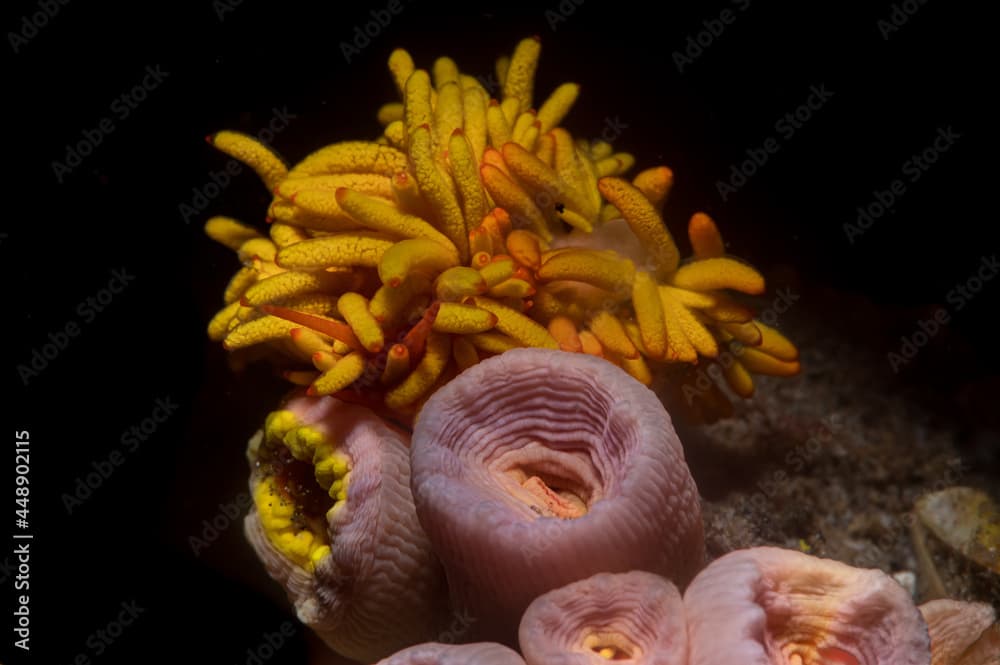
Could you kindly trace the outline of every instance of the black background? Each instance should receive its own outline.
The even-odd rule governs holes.
[[[203,332],[237,263],[232,253],[206,239],[200,225],[214,213],[261,224],[269,195],[247,168],[188,225],[179,209],[229,161],[204,143],[203,136],[224,127],[256,134],[280,108],[296,116],[272,143],[292,163],[328,142],[377,136],[376,108],[396,96],[384,62],[392,48],[404,45],[424,68],[439,55],[451,55],[467,73],[490,74],[494,58],[534,33],[543,40],[535,100],[566,79],[582,83],[583,95],[565,124],[577,136],[596,136],[609,118],[625,125],[615,145],[636,155],[639,165],[668,164],[677,175],[667,219],[686,255],[685,222],[698,209],[714,215],[733,251],[773,275],[793,266],[797,283],[856,295],[888,310],[906,311],[902,334],[996,250],[992,159],[982,160],[987,137],[972,121],[995,85],[995,72],[986,68],[985,16],[947,2],[904,3],[916,12],[885,40],[877,22],[893,13],[893,3],[747,3],[714,2],[643,10],[625,3],[552,1],[521,9],[509,3],[444,9],[412,0],[348,64],[341,45],[388,3],[353,2],[336,10],[306,3],[247,0],[220,15],[221,3],[89,3],[71,0],[23,45],[4,44],[7,207],[0,228],[0,258],[5,268],[5,340],[13,399],[4,410],[9,467],[14,463],[14,430],[31,432],[32,662],[62,665],[85,653],[95,662],[240,663],[291,615],[232,523],[196,555],[189,540],[245,490],[244,444],[285,388],[260,368],[236,377]],[[950,325],[973,354],[961,353],[949,365],[951,381],[986,377],[996,369],[991,321],[1000,283],[988,283]],[[949,126],[962,137],[862,236],[850,244],[842,226],[901,174],[903,163]],[[811,86],[823,86],[835,94],[725,203],[715,184],[775,132],[775,122],[807,100]],[[51,166],[106,116],[116,128],[59,184]],[[63,495],[116,448],[126,461],[68,515]],[[82,329],[42,372],[25,382],[16,369],[72,320]],[[178,410],[133,452],[123,452],[122,433],[149,416],[158,397],[175,401]],[[134,600],[146,611],[98,656],[87,639],[115,618],[122,602]],[[737,18],[680,73],[673,57],[728,7]],[[91,323],[83,321],[77,305],[105,287],[116,268],[136,277]],[[124,120],[110,109],[115,99],[141,82],[148,65],[170,73]],[[9,628],[12,576],[4,576],[0,662],[16,662]],[[40,5],[31,1],[7,8],[3,30],[17,32]],[[305,662],[305,640],[296,623],[296,634],[270,662]],[[829,324],[848,335],[873,324],[863,316],[840,310]],[[938,375],[915,368],[900,381],[936,383]],[[13,522],[14,501],[5,497],[4,527]]]

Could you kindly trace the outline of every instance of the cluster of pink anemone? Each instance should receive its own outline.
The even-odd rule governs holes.
[[[365,410],[328,398],[294,397],[284,408],[323,433],[352,461],[346,502],[327,516],[330,552],[310,571],[285,557],[265,534],[255,509],[246,520],[247,535],[272,576],[283,584],[300,617],[337,652],[361,662],[383,665],[571,665],[611,661],[661,665],[983,665],[1000,663],[1000,636],[992,607],[939,600],[917,607],[906,590],[881,571],[860,569],[795,551],[766,547],[731,552],[706,567],[699,496],[668,414],[654,393],[611,363],[587,355],[519,348],[478,363],[437,391],[423,407],[410,437]],[[252,456],[254,485],[261,469]]]

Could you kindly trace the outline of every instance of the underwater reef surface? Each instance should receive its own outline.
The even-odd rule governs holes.
[[[790,381],[765,380],[755,398],[740,405],[734,418],[703,427],[679,427],[679,432],[702,497],[709,558],[740,548],[768,544],[795,548],[860,567],[878,568],[889,573],[912,572],[915,596],[923,601],[937,594],[1000,605],[1000,579],[996,573],[963,557],[934,537],[913,535],[920,520],[913,516],[916,503],[924,495],[962,485],[995,492],[1000,464],[995,416],[988,414],[990,398],[997,388],[986,382],[937,381],[928,384],[892,373],[885,350],[900,342],[890,331],[914,321],[919,312],[881,307],[854,295],[795,286],[801,293],[803,306],[783,319],[783,329],[799,341],[803,349],[803,374]],[[963,340],[955,336],[920,360],[931,365],[963,362]]]

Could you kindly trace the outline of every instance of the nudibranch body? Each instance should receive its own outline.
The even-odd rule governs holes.
[[[717,359],[728,384],[741,397],[753,393],[751,372],[787,376],[798,372],[797,350],[782,334],[762,322],[729,291],[762,294],[765,279],[750,266],[727,255],[713,220],[696,213],[687,225],[694,256],[684,263],[661,214],[674,180],[671,170],[660,165],[624,179],[635,159],[601,141],[579,141],[559,125],[580,93],[578,84],[564,83],[536,108],[532,86],[541,43],[535,38],[520,41],[511,57],[498,60],[499,100],[446,56],[436,60],[430,72],[417,68],[405,50],[393,51],[388,64],[402,101],[384,105],[377,114],[385,132],[374,141],[348,141],[321,148],[290,169],[269,147],[245,135],[224,130],[210,138],[214,146],[252,166],[273,194],[268,237],[230,218],[214,217],[205,226],[209,235],[237,251],[244,265],[226,288],[225,306],[209,324],[209,335],[233,351],[264,344],[282,359],[287,378],[315,395],[334,395],[379,407],[402,421],[410,419],[433,390],[484,358],[519,346],[561,349],[603,357],[649,386],[656,372]],[[607,222],[623,218],[628,235],[643,249],[642,259],[600,245]],[[699,392],[709,404],[701,410],[706,417],[726,399],[718,389]]]

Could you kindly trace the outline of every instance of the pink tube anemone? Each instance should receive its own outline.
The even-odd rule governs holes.
[[[429,643],[417,645],[403,650],[381,661],[375,665],[525,665],[524,661],[518,653],[500,644],[483,642],[463,645],[456,645],[441,643]]]
[[[474,616],[482,637],[512,644],[524,608],[541,593],[601,572],[650,571],[685,584],[702,565],[704,553],[699,498],[671,420],[654,393],[616,366],[596,357],[541,349],[515,349],[472,366],[437,392],[427,402],[416,422],[411,451],[413,492],[418,515],[446,569],[454,608]]]
[[[927,623],[931,642],[932,665],[994,665],[1000,661],[1000,626],[996,622],[996,613],[990,605],[983,603],[974,603],[943,599],[938,599],[920,605],[919,609]]]
[[[301,621],[311,627],[335,652],[368,663],[439,634],[449,617],[443,572],[417,519],[409,487],[409,462],[406,435],[393,429],[367,409],[349,405],[331,397],[296,397],[268,417],[264,431],[250,441],[248,453],[252,468],[250,483],[255,505],[245,520],[246,535],[271,576],[283,585]]]
[[[683,595],[689,623],[690,665],[931,665],[930,644],[926,624],[906,591],[890,577],[877,570],[858,569],[836,561],[814,557],[799,552],[770,547],[761,547],[733,552],[716,560],[696,577]]]
[[[683,603],[678,589],[665,578],[642,571],[615,574],[602,573],[549,592],[535,599],[528,608],[520,624],[519,643],[527,665],[585,665],[606,661],[623,661],[637,665],[688,665],[687,628]]]

